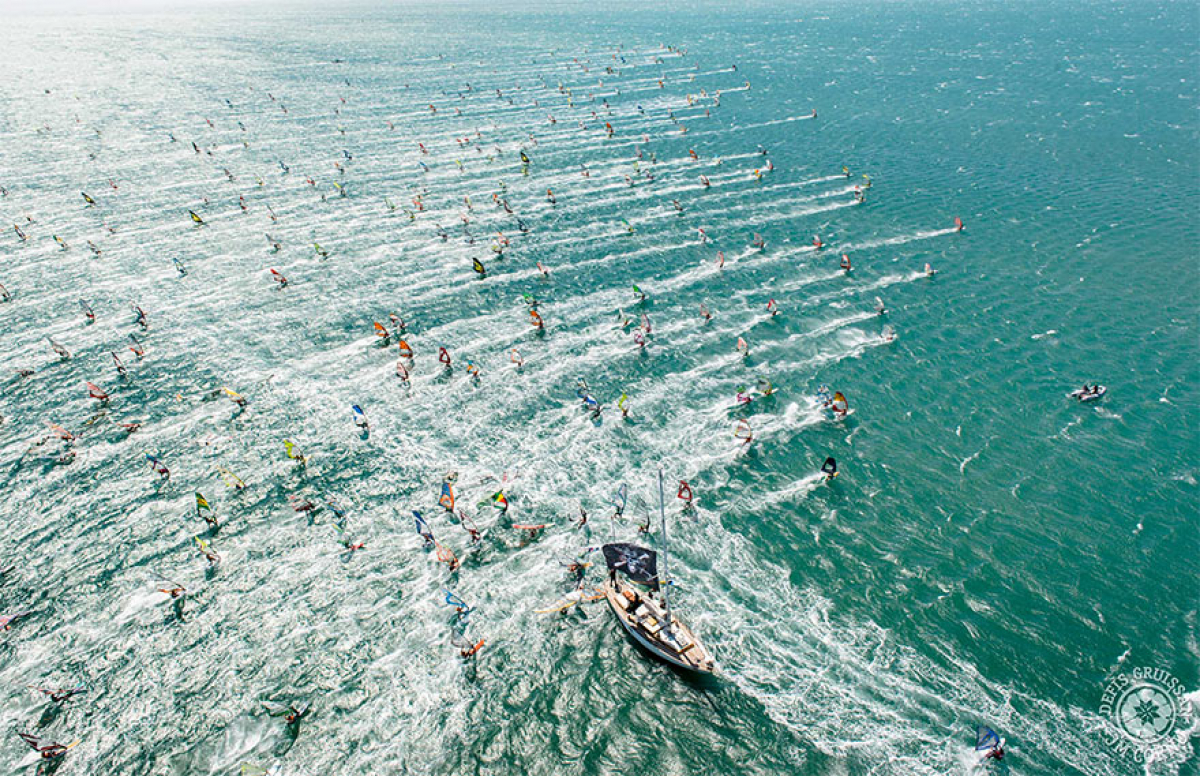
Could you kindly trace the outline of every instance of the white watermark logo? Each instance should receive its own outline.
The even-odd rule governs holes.
[[[1140,762],[1146,761],[1174,730],[1187,725],[1192,713],[1191,705],[1184,696],[1184,687],[1174,676],[1161,669],[1139,667],[1128,673],[1119,674],[1106,687],[1099,710],[1112,724],[1104,730],[1105,742],[1120,754],[1128,755]]]

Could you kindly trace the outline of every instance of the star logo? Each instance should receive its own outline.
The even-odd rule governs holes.
[[[1160,715],[1158,708],[1154,703],[1148,700],[1141,700],[1133,711],[1142,724],[1152,726],[1154,722]]]
[[[1175,704],[1161,687],[1147,683],[1138,683],[1127,689],[1115,706],[1117,724],[1132,738],[1142,743],[1153,743],[1165,737],[1174,726],[1176,714]]]

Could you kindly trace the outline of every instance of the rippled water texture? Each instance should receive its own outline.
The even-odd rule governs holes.
[[[1131,666],[1156,666],[1197,691],[1198,265],[1197,21],[1193,3],[717,4],[667,12],[647,4],[390,6],[386,9],[220,6],[155,15],[9,16],[0,28],[0,279],[13,298],[0,306],[0,552],[2,613],[32,612],[0,636],[0,772],[28,774],[38,767],[12,727],[79,744],[62,761],[59,774],[227,774],[279,762],[285,774],[968,774],[975,724],[1002,731],[1012,775],[1195,774],[1195,739],[1181,729],[1146,770],[1108,748],[1099,707],[1106,682]],[[675,605],[718,658],[719,678],[691,680],[638,653],[600,602],[539,616],[572,588],[564,563],[613,535],[658,545],[635,527],[654,511],[656,465],[667,473]],[[483,531],[479,545],[436,501],[448,471],[458,472],[457,500]],[[409,387],[396,376],[398,341],[373,334],[401,315],[414,353]],[[90,689],[57,712],[27,686],[77,683]],[[462,567],[452,573],[412,530],[415,508]],[[855,413],[834,423],[815,399],[822,383],[844,393]],[[262,704],[303,700],[312,711],[291,728]],[[1088,380],[1109,386],[1104,401],[1083,406],[1064,395]],[[780,390],[739,409],[734,396],[763,376]],[[623,482],[631,497],[622,522],[610,523],[608,500]],[[581,377],[604,409],[594,420],[574,394]],[[448,642],[453,629],[483,649],[469,662]],[[462,623],[443,601],[448,589],[476,608]],[[222,527],[211,533],[194,509],[200,490]],[[672,495],[681,479],[697,493],[693,516]],[[536,295],[545,330],[534,330],[522,294]],[[832,455],[842,474],[826,485],[814,473]],[[651,329],[642,352],[632,339],[644,313]],[[755,437],[744,450],[733,431],[742,417]],[[352,403],[371,419],[365,436],[351,422]],[[310,459],[305,468],[285,456],[284,438]],[[223,483],[218,466],[246,481],[240,492]],[[112,395],[106,404],[87,397],[86,380]],[[511,504],[504,515],[489,500],[503,487]],[[241,411],[219,391],[224,385],[248,400]],[[193,537],[221,556],[209,569]],[[551,524],[533,538],[511,524]],[[147,452],[172,472],[160,484]],[[158,588],[186,587],[175,606]],[[604,578],[594,553],[587,583]]]

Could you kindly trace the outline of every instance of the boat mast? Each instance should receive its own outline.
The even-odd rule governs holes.
[[[667,617],[666,630],[670,630],[672,619],[668,595],[669,577],[667,573],[667,556],[668,552],[663,483],[663,473],[661,465],[658,470],[658,484],[661,525],[662,551],[662,562],[660,574],[660,587],[662,591],[664,607]]]

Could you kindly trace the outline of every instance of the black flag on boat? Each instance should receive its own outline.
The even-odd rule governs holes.
[[[620,570],[633,581],[647,584],[654,590],[658,590],[659,584],[657,569],[657,555],[655,551],[628,543],[612,543],[602,547],[607,566],[610,571]]]

